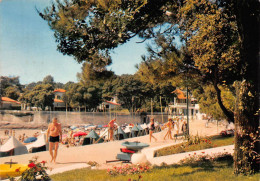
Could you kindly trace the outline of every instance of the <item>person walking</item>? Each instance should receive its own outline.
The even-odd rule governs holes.
[[[109,133],[109,141],[113,141],[114,139],[114,131],[116,128],[115,121],[117,120],[115,118],[113,119],[108,123]]]
[[[173,128],[172,120],[173,119],[169,118],[167,123],[165,123],[164,127],[167,127],[167,131],[164,137],[164,141],[167,136],[171,139],[173,140],[172,136],[171,131]]]
[[[149,134],[150,142],[151,144],[151,138],[154,138],[156,142],[157,140],[153,135],[154,129],[155,131],[154,118],[151,118],[149,130]]]
[[[49,152],[51,156],[51,161],[49,162],[53,162],[56,163],[56,160],[58,151],[59,141],[60,143],[62,139],[62,135],[61,124],[60,122],[59,124],[57,118],[54,118],[52,122],[52,123],[49,124],[46,135],[46,142],[48,143],[49,140]],[[54,155],[53,152],[53,147],[54,149]]]

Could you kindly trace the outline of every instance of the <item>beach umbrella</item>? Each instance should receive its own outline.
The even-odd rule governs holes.
[[[6,156],[19,155],[28,153],[28,151],[25,145],[24,145],[20,142],[14,137],[13,136],[9,138],[5,144],[0,147],[0,155],[1,157]]]
[[[155,132],[157,132],[161,131],[160,124],[159,123],[155,121],[154,124],[155,128]]]
[[[103,125],[99,125],[96,127],[100,128],[103,128]]]
[[[99,137],[99,135],[93,130],[85,137],[87,138],[91,138],[98,139]]]
[[[130,127],[134,127],[134,124],[130,123],[129,125]]]
[[[107,140],[109,137],[108,128],[107,128],[104,130],[100,131],[100,137],[103,138],[105,139],[103,140]]]
[[[93,144],[94,142],[95,141],[96,141],[100,138],[98,134],[93,130],[84,138],[82,146],[84,145]],[[100,143],[104,141],[105,140],[101,139],[97,142]]]
[[[139,130],[139,136],[143,136],[144,134],[144,129],[138,124],[137,123],[137,127]]]
[[[83,136],[87,135],[87,133],[80,131],[76,133],[72,136],[75,137]]]
[[[128,138],[128,137],[125,132],[124,132],[120,126],[119,126],[117,130],[114,132],[114,136],[115,136],[117,140],[120,140]]]
[[[63,140],[65,137],[66,139],[68,135],[67,134],[63,134],[62,136]]]
[[[29,137],[23,142],[25,143],[29,143],[34,142],[38,139],[35,137]]]
[[[75,126],[70,126],[70,129],[74,130],[78,127]]]
[[[98,126],[92,125],[87,126],[89,127],[85,127],[85,130],[89,130],[94,129]]]
[[[139,130],[136,125],[131,129],[131,137],[137,137],[139,134]]]
[[[127,137],[129,137],[130,139],[131,133],[131,127],[127,126],[124,131],[126,133]]]
[[[34,142],[30,144],[26,145],[27,149],[28,150],[32,150],[29,152],[36,153],[34,152],[39,152],[48,150],[48,146],[49,146],[46,142],[46,136],[47,135],[43,134],[39,136],[37,140],[37,141]]]
[[[146,123],[145,123],[141,125],[140,125],[143,129],[144,131],[143,132],[144,134],[148,134],[149,133],[149,129]]]

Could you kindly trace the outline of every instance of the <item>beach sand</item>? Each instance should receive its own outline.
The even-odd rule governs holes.
[[[50,156],[48,151],[41,152],[37,153],[31,153],[22,155],[6,157],[0,158],[0,163],[9,162],[12,158],[12,161],[25,164],[31,159],[36,156],[38,157],[38,161],[47,161],[47,166],[51,168],[60,168],[79,163],[86,163],[90,161],[96,161],[99,165],[98,169],[103,169],[110,168],[116,165],[120,165],[123,163],[119,162],[106,163],[107,160],[116,160],[116,155],[120,152],[120,148],[124,148],[120,144],[125,141],[137,141],[150,144],[149,148],[160,146],[167,145],[174,142],[173,140],[162,140],[166,132],[164,129],[163,131],[158,133],[154,133],[154,135],[158,140],[156,143],[153,139],[151,144],[149,141],[149,135],[126,139],[127,140],[116,141],[98,144],[95,144],[83,146],[71,147],[67,148],[66,146],[60,144],[57,157],[56,164],[50,162]],[[225,125],[219,125],[217,128],[217,124],[209,123],[207,128],[205,125],[206,121],[204,120],[200,121],[196,120],[190,122],[190,133],[194,135],[207,136],[219,134],[220,131],[225,130]],[[16,139],[21,134],[25,133],[26,135],[31,136],[36,132],[41,132],[41,130],[35,129],[28,130],[28,129],[15,130],[16,134]],[[4,136],[4,130],[0,130],[1,137]],[[177,141],[180,142],[181,140]]]

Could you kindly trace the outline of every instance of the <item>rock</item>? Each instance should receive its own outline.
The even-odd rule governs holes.
[[[134,153],[131,158],[131,162],[134,164],[139,164],[148,163],[148,161],[145,154],[141,153]]]

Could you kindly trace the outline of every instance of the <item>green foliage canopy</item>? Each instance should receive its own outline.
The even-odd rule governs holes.
[[[19,98],[19,102],[20,101],[23,103],[28,104],[32,106],[39,107],[43,110],[45,110],[46,107],[53,107],[54,97],[54,92],[53,94],[54,89],[52,85],[50,84],[39,84],[41,85],[37,85],[31,90],[29,89],[25,89],[25,90],[21,95]]]

